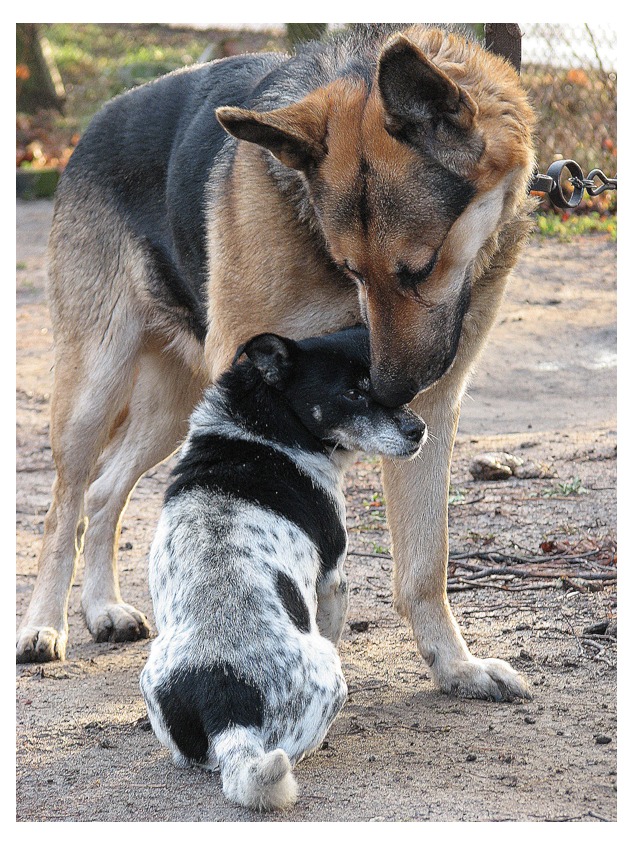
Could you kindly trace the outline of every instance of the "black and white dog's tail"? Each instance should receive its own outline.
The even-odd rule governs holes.
[[[242,726],[231,726],[218,735],[213,742],[216,755],[219,764],[224,794],[231,801],[258,811],[281,810],[291,807],[297,801],[297,785],[293,775],[291,763],[285,751],[280,749],[266,753],[261,740],[256,731]]]

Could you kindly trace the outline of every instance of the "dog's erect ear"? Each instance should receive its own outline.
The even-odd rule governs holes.
[[[384,49],[379,59],[378,74],[379,88],[387,114],[395,123],[437,121],[443,118],[456,127],[465,130],[470,129],[478,110],[477,105],[470,95],[428,58],[419,47],[400,33]]]
[[[458,170],[477,161],[484,147],[477,133],[472,132],[478,112],[478,105],[469,94],[426,56],[420,48],[404,35],[398,34],[384,49],[379,59],[378,72],[378,86],[386,113],[385,126],[388,132],[398,139],[422,147],[446,165]]]
[[[266,333],[255,336],[248,341],[237,350],[234,362],[244,354],[260,372],[265,382],[273,387],[281,387],[292,369],[292,356],[295,345],[292,340],[270,333]]]
[[[221,107],[216,110],[217,118],[226,131],[238,138],[266,148],[285,165],[291,168],[307,172],[324,157],[326,151],[323,141],[326,130],[327,111],[325,102],[314,98],[305,100],[287,107],[262,113],[235,107]]]

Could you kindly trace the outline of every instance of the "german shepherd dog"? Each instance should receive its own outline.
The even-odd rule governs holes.
[[[67,642],[67,607],[77,559],[83,547],[85,568],[81,607],[95,641],[132,641],[150,634],[144,615],[122,600],[115,563],[121,513],[139,476],[172,453],[186,434],[188,417],[206,387],[225,370],[238,346],[252,336],[269,331],[297,339],[365,322],[370,332],[372,385],[379,402],[396,407],[407,402],[427,422],[432,442],[409,464],[384,464],[383,477],[393,546],[395,607],[408,620],[438,688],[462,696],[500,700],[529,695],[525,681],[504,661],[472,657],[448,605],[446,593],[447,511],[450,460],[464,387],[496,316],[506,281],[530,229],[527,187],[533,166],[533,115],[517,74],[509,63],[455,32],[431,27],[362,24],[326,41],[308,44],[293,56],[271,53],[235,57],[183,69],[113,99],[93,120],[69,162],[58,189],[50,245],[50,305],[57,344],[50,438],[57,472],[33,597],[17,638],[17,660],[22,662],[64,659]]]

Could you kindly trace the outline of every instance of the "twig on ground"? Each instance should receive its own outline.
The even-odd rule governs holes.
[[[510,591],[545,588],[555,586],[552,582],[582,590],[589,589],[583,582],[613,582],[617,579],[615,563],[615,546],[610,543],[599,548],[584,551],[580,554],[577,546],[572,548],[570,552],[536,556],[520,555],[515,552],[507,553],[500,550],[476,550],[452,554],[449,560],[450,574],[448,578],[448,592],[454,592],[472,588],[486,587]],[[517,580],[527,580],[531,583],[520,586]],[[499,583],[500,579],[506,579],[506,584]],[[609,562],[601,559],[609,556]],[[467,570],[466,574],[459,571]]]
[[[576,633],[572,624],[567,616],[562,612],[562,616],[569,628],[577,644],[579,656],[583,656],[584,654],[583,647]]]
[[[610,822],[611,820],[604,817],[598,814],[593,811],[588,811],[587,814],[589,816],[597,819],[604,822]]]
[[[581,555],[576,553],[533,556],[526,556],[515,553],[506,553],[500,550],[482,551],[475,550],[452,554],[449,559],[450,574],[447,580],[448,593],[485,587],[509,591],[519,591],[533,589],[545,589],[555,586],[552,581],[579,589],[585,589],[583,582],[615,582],[617,578],[614,556],[614,548],[611,546],[588,550]],[[393,561],[390,554],[349,550],[347,555]],[[521,586],[513,583],[519,579],[538,579],[539,583],[532,583]],[[610,562],[605,562],[596,558],[610,555]],[[467,574],[456,573],[457,569],[467,570]],[[473,560],[496,565],[485,566]],[[506,579],[508,583],[500,584],[499,579]],[[560,570],[553,567],[566,566]],[[496,583],[484,579],[493,579]]]
[[[355,686],[348,687],[348,696],[350,696],[362,692],[373,692],[379,690],[388,688],[389,684],[385,682],[378,682]]]

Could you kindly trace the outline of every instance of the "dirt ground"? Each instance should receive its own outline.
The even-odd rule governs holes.
[[[348,478],[351,608],[340,651],[351,695],[321,750],[298,767],[299,802],[283,821],[612,821],[616,819],[616,497],[616,245],[602,238],[586,237],[570,244],[534,239],[519,265],[490,343],[464,403],[452,474],[450,598],[465,638],[476,655],[505,658],[530,679],[535,699],[512,704],[456,700],[435,691],[407,628],[391,607],[391,562],[377,460],[360,461]],[[176,769],[150,730],[137,681],[150,643],[96,644],[89,638],[80,611],[81,567],[70,601],[70,643],[66,663],[17,666],[17,821],[278,821],[228,805],[221,793],[218,774]],[[21,618],[31,594],[53,473],[48,438],[52,333],[44,296],[46,240],[53,206],[47,201],[17,202],[17,615]],[[146,560],[170,462],[144,476],[132,497],[121,536],[120,565],[124,597],[151,616]],[[489,451],[506,451],[538,467],[539,477],[477,482],[468,471],[473,458]]]

